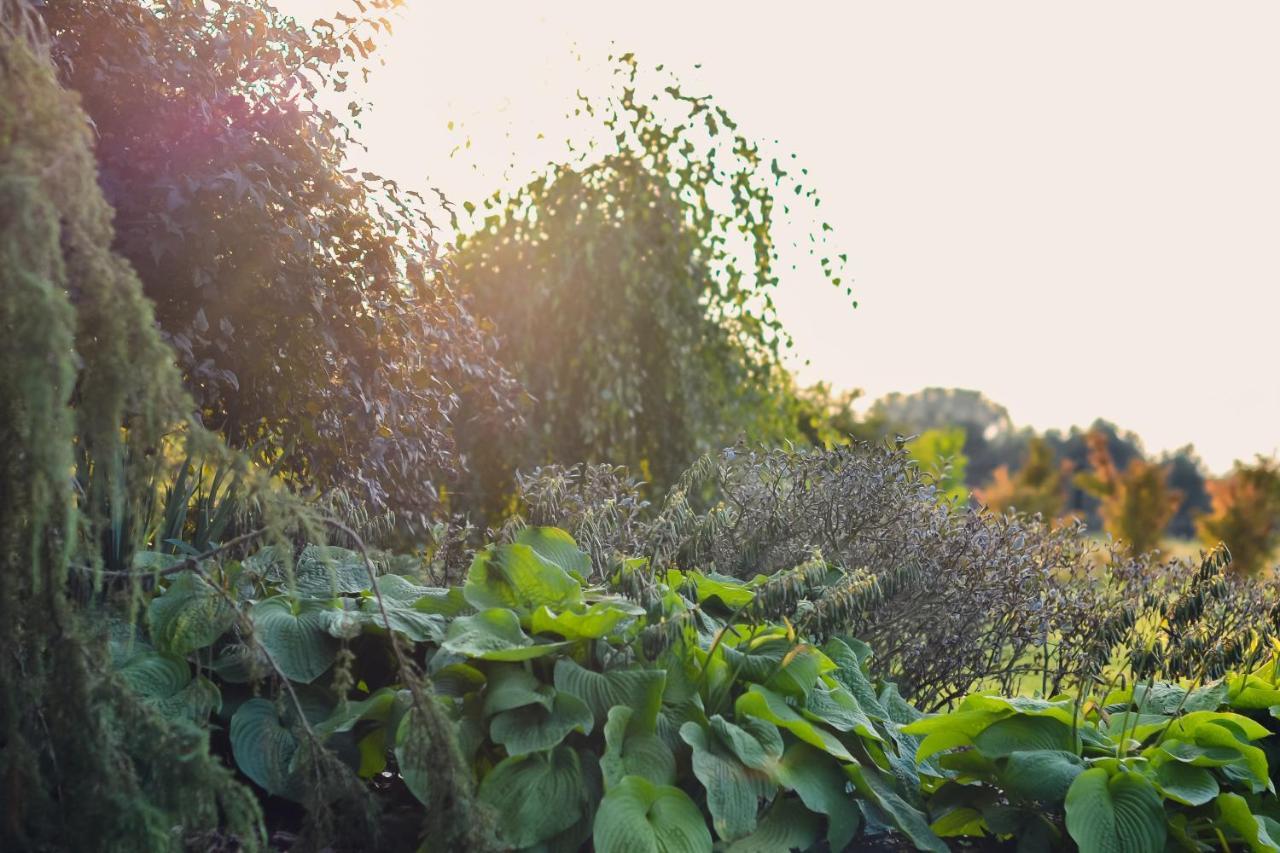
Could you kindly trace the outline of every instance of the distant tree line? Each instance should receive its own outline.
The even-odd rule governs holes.
[[[892,393],[874,402],[860,419],[852,413],[850,395],[843,414],[830,405],[831,389],[818,387],[812,393],[852,435],[865,440],[915,436],[912,446],[923,470],[946,471],[951,480],[940,481],[940,488],[951,491],[958,472],[974,500],[997,511],[1015,511],[1048,519],[1078,519],[1094,530],[1106,531],[1140,552],[1158,547],[1163,538],[1198,539],[1208,547],[1224,541],[1232,552],[1237,569],[1253,572],[1265,565],[1280,540],[1280,465],[1262,457],[1251,463],[1239,461],[1225,477],[1213,478],[1191,444],[1153,456],[1146,451],[1138,435],[1100,418],[1088,426],[1039,433],[1028,427],[1016,428],[1007,409],[974,390],[930,388],[911,394]],[[952,448],[949,466],[935,458],[940,445]],[[963,441],[939,442],[959,431]]]

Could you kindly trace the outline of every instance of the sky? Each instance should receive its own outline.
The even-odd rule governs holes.
[[[809,263],[786,275],[776,299],[797,354],[790,365],[805,382],[822,380],[874,396],[935,386],[976,388],[1007,407],[1017,425],[1059,429],[1103,417],[1138,433],[1152,452],[1194,443],[1213,472],[1280,446],[1280,385],[1274,373],[1280,301],[1280,73],[1280,3],[1076,2],[721,3],[717,2],[432,4],[410,0],[380,52],[386,63],[358,93],[372,105],[362,132],[368,166],[411,186],[439,188],[455,201],[476,200],[564,155],[565,114],[577,90],[606,86],[609,54],[632,51],[642,63],[666,65],[690,89],[712,94],[751,137],[808,168],[837,251],[847,252],[857,309]],[[302,17],[327,13],[335,0],[283,0],[279,6]]]

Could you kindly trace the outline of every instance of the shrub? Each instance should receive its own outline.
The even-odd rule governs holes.
[[[1265,567],[1280,540],[1280,467],[1275,460],[1259,458],[1254,465],[1237,464],[1229,477],[1207,483],[1212,502],[1212,511],[1198,520],[1197,527],[1201,539],[1206,545],[1213,546],[1223,542],[1230,549],[1236,569],[1245,574],[1257,574]]]

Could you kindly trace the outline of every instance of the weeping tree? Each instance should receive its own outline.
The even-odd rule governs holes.
[[[171,350],[156,330],[154,310],[128,260],[114,251],[113,213],[100,191],[89,123],[75,96],[58,83],[43,25],[24,0],[0,0],[0,447],[0,572],[0,685],[0,849],[172,850],[197,838],[255,850],[266,844],[260,805],[251,790],[210,754],[207,729],[173,722],[136,697],[109,664],[106,612],[135,619],[150,574],[105,569],[104,548],[117,548],[121,515],[144,498],[174,441],[237,467],[266,536],[320,535],[320,520],[200,425]],[[413,691],[421,738],[412,760],[433,770],[433,800],[424,830],[459,846],[485,845],[472,806],[468,769],[458,764],[447,721],[439,715],[411,661],[401,660],[401,678]],[[354,814],[339,798],[362,798],[340,764],[320,748],[299,757],[317,783],[307,818],[313,826],[334,828],[333,813]]]
[[[780,224],[808,227],[818,201],[800,171],[767,156],[710,97],[690,95],[667,76],[641,69],[632,55],[618,59],[614,88],[602,97],[584,96],[578,111],[584,142],[522,188],[490,197],[474,212],[475,229],[459,240],[455,257],[459,283],[473,299],[476,312],[490,319],[502,341],[498,358],[520,379],[532,397],[521,442],[499,442],[486,432],[474,431],[465,446],[483,468],[472,489],[490,493],[509,482],[512,467],[596,460],[622,464],[664,489],[700,454],[733,441],[741,433],[767,441],[800,437],[797,397],[780,359],[789,343],[772,299],[781,279]],[[813,223],[803,248],[821,254],[826,226]],[[839,259],[823,257],[820,269],[839,286]]]

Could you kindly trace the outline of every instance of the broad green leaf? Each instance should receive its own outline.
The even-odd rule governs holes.
[[[1172,715],[1176,712],[1213,711],[1227,702],[1227,685],[1222,681],[1192,690],[1177,685],[1161,683],[1149,686],[1140,683],[1134,687],[1132,701],[1134,707],[1145,713]]]
[[[828,819],[827,841],[831,850],[844,850],[858,830],[861,816],[848,789],[849,781],[836,760],[831,756],[804,743],[796,741],[788,745],[782,757],[772,770],[773,779],[782,787],[794,791],[811,811],[826,815]]]
[[[408,691],[398,691],[385,687],[363,700],[347,703],[345,707],[339,705],[328,718],[314,727],[315,733],[322,738],[334,734],[351,730],[361,721],[366,720],[385,722],[391,715],[398,701],[403,704],[408,702]]]
[[[755,831],[760,800],[770,798],[777,787],[764,772],[747,766],[713,733],[690,721],[680,728],[681,738],[693,749],[692,764],[694,774],[706,790],[707,807],[717,834],[722,840],[731,841]]]
[[[1167,832],[1165,813],[1160,795],[1148,780],[1136,773],[1124,770],[1110,776],[1104,768],[1092,768],[1081,773],[1072,784],[1065,799],[1066,823],[1069,834],[1079,846],[1082,853],[1160,853],[1164,850]]]
[[[526,660],[550,654],[565,647],[566,643],[536,643],[522,631],[518,616],[509,609],[494,608],[479,612],[473,615],[456,618],[449,626],[441,650],[466,657],[497,661],[515,661]]]
[[[359,613],[363,624],[385,630],[388,622],[391,629],[403,635],[412,642],[440,642],[445,636],[447,624],[445,617],[417,609],[413,604],[390,598],[384,597],[382,609],[375,597],[366,597],[361,600]],[[386,611],[384,620],[383,607]]]
[[[756,831],[750,835],[734,842],[725,849],[725,853],[776,853],[780,851],[809,850],[821,831],[821,819],[810,811],[798,800],[787,797],[779,797],[769,808],[760,820]]]
[[[782,658],[765,683],[767,687],[781,694],[803,700],[814,690],[822,675],[835,669],[835,664],[816,648],[806,644],[793,645]]]
[[[1223,793],[1216,798],[1220,822],[1248,845],[1248,849],[1254,853],[1263,853],[1280,850],[1280,839],[1272,835],[1273,824],[1262,816],[1254,815],[1245,799],[1235,793]]]
[[[1194,730],[1194,740],[1196,745],[1202,747],[1213,747],[1236,750],[1239,754],[1239,761],[1223,765],[1224,768],[1240,767],[1244,777],[1240,781],[1247,781],[1254,792],[1271,789],[1271,783],[1268,771],[1268,764],[1265,752],[1260,748],[1244,742],[1225,726],[1207,722]]]
[[[184,660],[176,656],[157,652],[143,652],[134,656],[119,669],[120,675],[133,691],[146,701],[159,701],[172,696],[184,688],[191,680],[190,665]]]
[[[838,667],[829,674],[853,695],[859,706],[868,716],[875,720],[887,720],[888,712],[882,706],[857,654],[850,646],[840,639],[831,639],[823,648],[824,652]]]
[[[270,794],[298,800],[300,793],[294,774],[294,761],[299,745],[295,736],[280,718],[273,702],[259,697],[244,702],[232,717],[230,729],[230,741],[236,764],[244,774]]]
[[[487,718],[501,712],[534,704],[549,710],[554,700],[555,690],[542,683],[530,672],[517,664],[496,664],[490,668],[484,692],[482,715]]]
[[[370,779],[382,772],[387,767],[387,727],[379,726],[372,730],[357,742],[357,749],[360,760],[357,775],[363,779]]]
[[[530,631],[535,634],[556,634],[567,640],[595,639],[607,636],[645,613],[643,609],[629,603],[611,600],[594,602],[580,611],[563,611],[556,614],[544,605],[533,612],[530,623]]]
[[[1198,767],[1175,761],[1168,761],[1158,767],[1155,774],[1156,785],[1165,797],[1186,805],[1197,806],[1202,805],[1214,799],[1219,794],[1219,786],[1212,772],[1203,767]]]
[[[553,750],[509,757],[497,764],[482,780],[479,787],[479,799],[492,809],[500,838],[512,848],[525,848],[544,842],[577,823],[582,816],[584,799],[584,783],[580,754],[566,746],[558,746]]]
[[[974,736],[973,743],[987,758],[1003,758],[1020,751],[1042,750],[1076,752],[1072,729],[1067,725],[1054,718],[1017,715],[997,721]]]
[[[664,740],[654,734],[629,731],[634,710],[630,707],[619,705],[610,710],[604,729],[605,749],[600,761],[605,789],[611,788],[627,776],[641,776],[656,785],[671,785],[676,781],[676,766],[674,754]]]
[[[1000,785],[1011,799],[1042,802],[1051,806],[1062,802],[1073,781],[1084,769],[1083,760],[1074,752],[1058,750],[1011,751],[1000,773]]]
[[[370,588],[369,574],[363,558],[356,552],[335,546],[307,545],[299,556],[294,566],[294,581],[298,595],[305,598],[331,599],[341,594],[356,593]],[[272,552],[264,574],[267,580],[283,586],[288,584],[288,574],[285,562],[279,558],[279,552]]]
[[[182,572],[175,577],[164,592],[151,600],[147,613],[151,639],[159,648],[181,656],[211,645],[235,623],[236,610],[222,595],[195,572]]]
[[[1178,718],[1170,726],[1166,737],[1192,741],[1200,729],[1207,726],[1220,727],[1229,727],[1240,732],[1246,740],[1256,740],[1267,737],[1270,733],[1267,728],[1249,717],[1230,712],[1208,711],[1191,712]]]
[[[337,655],[338,641],[328,632],[335,612],[328,603],[314,600],[295,601],[285,596],[277,596],[256,603],[250,612],[257,640],[269,652],[284,675],[291,680],[302,683],[310,683],[329,668]]]
[[[673,578],[669,574],[668,583],[674,588],[684,582],[690,583],[694,588],[696,601],[701,605],[716,599],[729,610],[736,610],[754,600],[755,594],[748,584],[733,577],[703,573],[695,570],[683,573],[683,578]]]
[[[473,608],[466,600],[461,588],[455,587],[449,589],[437,588],[427,588],[431,590],[414,601],[413,608],[424,613],[436,614],[450,619],[473,612]]]
[[[765,720],[791,732],[796,737],[844,761],[854,761],[853,757],[834,734],[816,725],[796,711],[779,695],[758,684],[751,684],[747,692],[742,694],[735,703],[735,713],[737,717],[752,716]]]
[[[582,700],[572,694],[556,692],[551,708],[538,704],[529,704],[499,713],[490,721],[490,737],[505,748],[509,755],[518,755],[546,750],[559,744],[573,730],[589,735],[593,725],[593,718],[590,710]]]
[[[479,552],[473,562],[463,591],[467,601],[477,609],[508,608],[525,615],[544,605],[555,611],[572,609],[583,602],[581,583],[558,565],[542,557],[528,545],[514,543]]]
[[[657,786],[638,776],[627,776],[610,789],[601,802],[594,821],[593,842],[595,853],[708,853],[712,848],[712,839],[699,809],[684,791],[672,786]]]
[[[968,807],[957,807],[934,819],[929,828],[940,837],[981,836],[985,834],[986,822],[981,812],[974,808]]]
[[[583,584],[590,575],[592,567],[590,557],[578,547],[574,539],[566,532],[560,529],[551,527],[527,527],[520,530],[514,540],[518,544],[525,545],[531,548],[544,560],[557,566]]]
[[[611,708],[617,705],[627,706],[634,711],[629,728],[640,733],[652,733],[662,701],[668,674],[661,670],[619,669],[599,673],[582,667],[566,657],[556,661],[554,672],[554,684],[558,691],[570,693],[582,699],[592,711],[597,725],[603,725]]]
[[[776,726],[771,723],[755,717],[745,717],[737,724],[727,721],[718,714],[711,717],[708,722],[711,730],[720,742],[729,748],[732,753],[747,766],[757,770],[771,771],[783,754],[784,746],[782,738]]]
[[[949,848],[931,829],[925,815],[905,800],[893,786],[887,777],[874,767],[849,764],[843,768],[860,794],[877,806],[891,820],[893,827],[904,835],[920,850],[934,851],[934,853],[949,853]]]
[[[875,741],[884,740],[875,729],[873,722],[863,711],[852,694],[841,686],[833,690],[819,688],[812,691],[809,695],[802,710],[803,715],[812,721],[824,723],[840,732],[852,732]]]
[[[1231,681],[1228,692],[1228,700],[1231,707],[1243,710],[1263,710],[1280,703],[1280,690],[1264,679],[1256,675],[1239,675]]]

